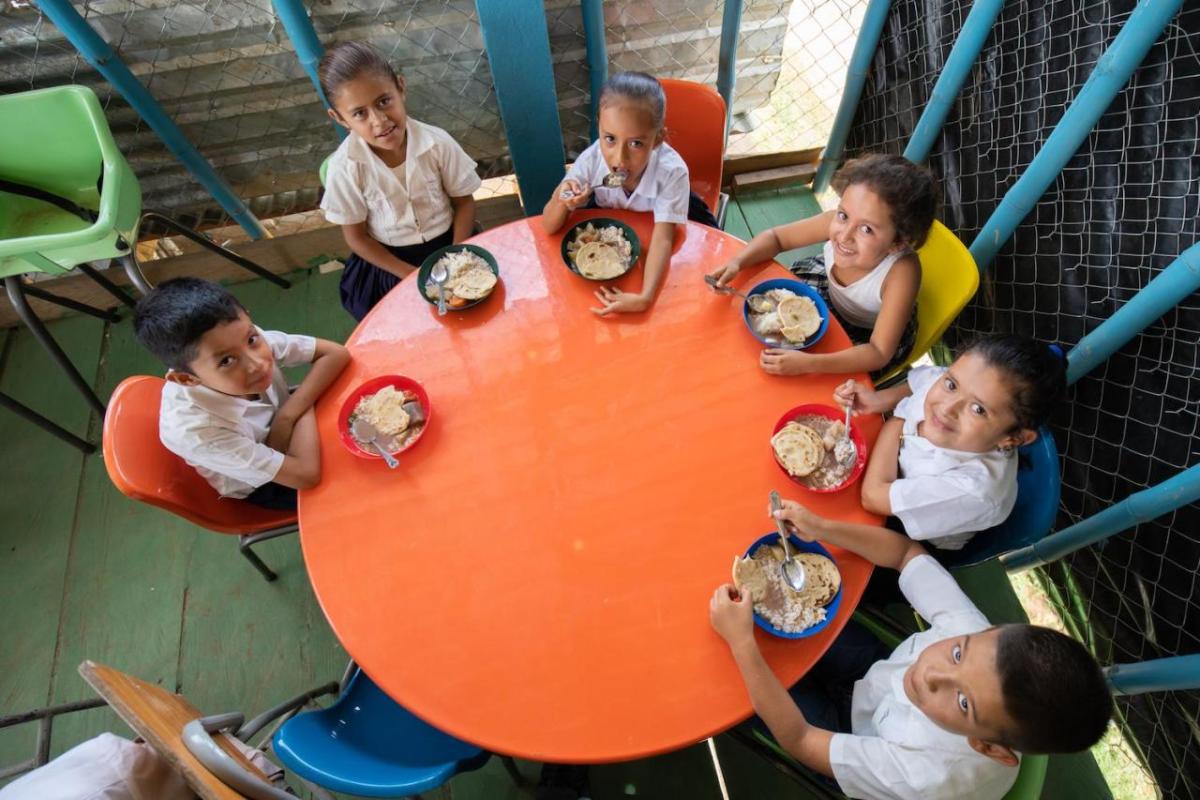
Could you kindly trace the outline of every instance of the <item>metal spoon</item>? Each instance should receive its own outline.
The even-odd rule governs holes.
[[[777,491],[772,491],[769,496],[770,508],[780,536],[786,559],[781,563],[781,571],[785,582],[796,592],[802,591],[806,583],[806,573],[803,565],[795,561],[789,543],[789,534],[783,520],[775,517],[774,512],[781,510],[782,505],[780,496]]]
[[[363,418],[356,418],[351,425],[351,432],[355,439],[362,443],[371,444],[380,454],[389,468],[394,469],[399,466],[399,462],[385,447],[380,444],[378,431],[373,425]]]
[[[750,305],[751,311],[758,313],[767,313],[775,309],[770,299],[765,297],[761,294],[748,295],[728,285],[720,285],[717,279],[711,275],[705,275],[704,280],[713,290],[719,293],[735,295],[742,298]]]
[[[847,405],[844,427],[844,437],[835,444],[834,451],[834,456],[837,461],[843,465],[851,465],[855,463],[857,459],[857,449],[855,444],[850,435],[850,423],[851,419],[852,405]]]
[[[438,291],[438,312],[439,316],[444,316],[447,312],[447,304],[445,294],[445,286],[449,278],[448,268],[439,260],[430,270],[430,279],[436,284]]]
[[[582,194],[600,187],[613,188],[617,188],[621,186],[628,177],[628,173],[624,171],[618,170],[608,173],[601,182],[590,187],[583,192],[577,193],[570,189],[564,189],[559,196],[561,200],[570,200],[578,194]]]

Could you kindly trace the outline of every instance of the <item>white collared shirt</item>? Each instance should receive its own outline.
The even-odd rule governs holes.
[[[159,424],[160,439],[163,445],[196,469],[223,497],[243,499],[256,488],[273,480],[283,464],[285,454],[264,445],[274,415],[291,394],[280,368],[312,363],[317,341],[311,336],[290,335],[276,331],[261,331],[274,354],[275,366],[271,386],[255,400],[225,394],[202,385],[186,386],[168,380],[163,388]]]
[[[924,418],[924,401],[931,387],[946,372],[945,368],[927,366],[910,370],[908,381],[913,393],[897,405],[894,416],[904,418],[899,456],[899,479],[891,484],[889,495],[892,513],[900,519],[908,536],[916,540],[926,540],[939,549],[959,550],[977,533],[999,524],[1007,518],[1016,504],[1018,458],[994,450],[984,453],[959,451],[936,446],[917,433],[917,426]]]
[[[371,149],[368,143],[352,131],[332,155],[326,177],[326,188],[321,207],[328,221],[341,226],[366,222],[371,237],[384,244],[396,247],[419,244],[437,237],[450,228],[454,217],[449,198],[469,196],[481,185],[475,163],[446,131],[409,118],[406,125],[407,147],[402,180]]]
[[[680,155],[665,142],[653,148],[644,172],[635,190],[627,195],[624,189],[599,186],[610,172],[597,140],[583,152],[565,176],[586,187],[594,187],[595,199],[600,207],[653,212],[655,223],[664,222],[682,224],[687,222],[690,194],[689,169]]]
[[[928,646],[945,639],[986,630],[991,624],[962,591],[946,569],[928,554],[912,559],[900,575],[899,584],[904,596],[931,627],[902,641],[889,658],[876,663],[854,687],[851,712],[852,734],[834,734],[829,749],[834,776],[843,792],[850,798],[871,798],[875,800],[933,800],[967,798],[986,800],[1001,799],[1014,783],[1020,769],[1004,765],[971,749],[966,737],[943,730],[915,706],[904,691],[903,680],[905,672]]]

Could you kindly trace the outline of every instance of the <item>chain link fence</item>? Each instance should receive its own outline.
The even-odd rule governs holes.
[[[1200,3],[1186,4],[1068,165],[991,265],[980,293],[949,333],[952,344],[994,331],[1015,331],[1071,346],[1131,298],[1200,236]],[[1015,0],[1006,4],[929,161],[943,180],[944,219],[968,244],[1034,156],[1132,10],[1132,4],[1076,0],[1052,4]],[[1062,463],[1062,499],[1057,527],[1063,528],[1200,462],[1200,295],[1194,294],[1078,384],[1053,423]],[[1082,551],[1042,571],[1042,578],[1062,614],[1104,663],[1129,662],[1200,652],[1200,506],[1191,505]],[[971,4],[962,0],[945,0],[938,4],[901,0],[895,2],[847,148],[850,155],[867,151],[902,152]],[[1200,692],[1166,692],[1119,700],[1120,720],[1166,798],[1200,798]]]

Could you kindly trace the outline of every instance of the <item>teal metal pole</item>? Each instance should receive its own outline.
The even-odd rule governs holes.
[[[594,142],[598,137],[598,124],[599,96],[602,88],[608,77],[608,61],[603,10],[603,0],[581,0],[581,12],[585,36],[587,62],[589,74],[590,98],[590,139]]]
[[[724,100],[726,106],[725,135],[726,141],[730,127],[736,81],[737,50],[743,5],[743,0],[725,0],[723,12],[719,52],[717,86],[718,92]]]
[[[1166,481],[1136,493],[1100,512],[1036,543],[1001,556],[1001,563],[1007,571],[1014,571],[1033,568],[1052,562],[1078,550],[1200,499],[1200,465],[1195,465]]]
[[[931,95],[903,154],[906,158],[915,163],[925,161],[963,84],[983,47],[1004,4],[1004,0],[975,0],[933,89]]]
[[[518,182],[523,208],[527,216],[539,214],[564,174],[565,157],[544,6],[540,3],[505,0],[475,0],[501,115]]]
[[[1097,63],[1095,68],[1024,173],[1006,193],[969,248],[981,272],[987,268],[999,250],[1034,206],[1074,154],[1111,103],[1181,6],[1183,0],[1140,0],[1127,21]]]
[[[1188,296],[1200,289],[1200,242],[1189,248],[1110,317],[1081,339],[1067,354],[1068,365],[1067,376],[1068,383],[1076,382]]]
[[[1187,690],[1200,688],[1200,654],[1192,654],[1128,664],[1114,665],[1106,669],[1106,676],[1114,694],[1121,695],[1134,695],[1149,692]]]
[[[318,67],[324,51],[311,20],[301,0],[272,0],[276,12],[291,42],[302,67],[308,75],[322,104],[327,108],[331,107],[321,88],[318,73]],[[334,121],[333,125],[340,139],[344,139],[348,132]]]
[[[76,48],[121,94],[155,132],[163,142],[233,219],[256,241],[267,235],[257,219],[167,115],[159,104],[109,46],[83,19],[68,0],[38,0],[37,5]]]
[[[813,192],[819,194],[827,188],[842,156],[844,147],[869,71],[876,49],[886,23],[890,6],[890,0],[870,0],[866,10],[848,67],[846,82],[829,138],[814,178]]]

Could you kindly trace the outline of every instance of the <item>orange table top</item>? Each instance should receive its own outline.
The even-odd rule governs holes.
[[[602,319],[592,314],[594,284],[566,270],[559,253],[562,234],[547,236],[534,217],[493,229],[471,239],[497,257],[502,283],[481,306],[440,318],[408,280],[387,296],[349,338],[353,361],[317,406],[323,446],[323,481],[300,497],[301,544],[315,593],[338,638],[357,662],[390,696],[438,728],[494,751],[538,760],[600,762],[646,756],[692,744],[749,716],[751,705],[726,646],[708,623],[708,601],[716,586],[730,579],[731,560],[774,526],[765,512],[772,487],[827,516],[876,523],[861,507],[858,484],[838,494],[813,495],[791,482],[773,460],[768,439],[780,415],[803,402],[832,403],[832,390],[844,376],[774,377],[758,368],[759,345],[743,324],[740,299],[714,295],[701,278],[744,245],[732,235],[690,223],[682,233],[657,302],[649,313]],[[336,414],[353,388],[379,374],[403,374],[420,381],[429,394],[433,420],[396,471],[349,454],[336,435]],[[843,573],[842,611],[823,633],[804,640],[779,640],[757,630],[765,657],[785,684],[794,682],[813,665],[854,610],[872,568],[858,556],[830,547]],[[646,244],[652,227],[649,215],[604,210],[630,223]],[[848,347],[844,332],[833,321],[815,353]],[[786,273],[773,264],[749,272],[740,286]],[[864,435],[873,443],[881,421],[863,418]],[[640,286],[640,266],[617,285]]]

